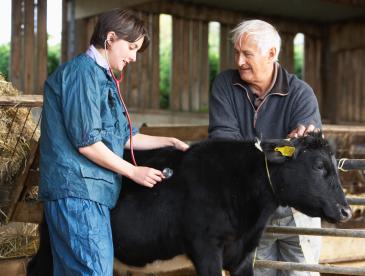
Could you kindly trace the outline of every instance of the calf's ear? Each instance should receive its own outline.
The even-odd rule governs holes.
[[[295,147],[294,146],[290,141],[286,140],[272,140],[270,141],[264,141],[261,143],[261,147],[265,155],[269,162],[280,163],[281,163],[288,159],[293,157],[295,151]]]

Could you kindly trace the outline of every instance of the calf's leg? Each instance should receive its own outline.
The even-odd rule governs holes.
[[[192,261],[196,269],[197,275],[202,276],[222,276],[222,250],[218,247],[205,242],[203,239],[197,239],[192,245],[187,247],[187,254]]]

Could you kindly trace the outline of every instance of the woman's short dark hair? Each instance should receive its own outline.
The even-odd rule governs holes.
[[[107,34],[112,31],[115,32],[118,38],[125,40],[129,42],[134,42],[144,37],[143,43],[139,51],[140,52],[146,49],[149,44],[149,37],[143,21],[139,18],[132,12],[128,10],[116,9],[104,13],[99,17],[98,21],[95,26],[92,36],[89,43],[93,45],[97,48],[104,48],[104,43],[107,38]]]

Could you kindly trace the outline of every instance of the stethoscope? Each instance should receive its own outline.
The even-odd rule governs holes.
[[[119,98],[125,110],[125,112],[127,119],[129,127],[129,134],[130,146],[131,158],[134,165],[137,166],[134,155],[132,138],[133,136],[132,127],[132,123],[125,103],[122,96],[120,88],[120,84],[123,80],[125,75],[126,67],[126,63],[121,73],[119,80],[116,78],[112,69],[109,62],[107,48],[107,41],[109,40],[105,40],[104,43],[104,48],[106,56],[106,59],[109,67],[109,71],[116,85],[118,93]]]
[[[107,62],[109,67],[109,71],[116,85],[118,93],[119,98],[125,110],[127,119],[129,125],[130,137],[130,146],[131,158],[134,165],[137,166],[134,155],[132,137],[133,137],[132,132],[132,123],[125,103],[122,96],[120,89],[120,84],[123,80],[125,75],[126,65],[128,64],[126,64],[121,72],[121,74],[119,80],[116,78],[112,69],[109,62],[107,50],[107,41],[109,40],[105,40],[104,43],[104,48]],[[161,171],[165,177],[166,178],[170,178],[173,174],[173,170],[169,168],[165,168]]]

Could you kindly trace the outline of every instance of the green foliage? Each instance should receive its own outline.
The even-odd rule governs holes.
[[[159,52],[160,58],[160,81],[159,85],[160,89],[160,108],[165,109],[169,109],[169,104],[171,85],[171,81],[170,74],[171,76],[172,56],[172,20],[171,16],[162,14],[160,17],[160,48]]]
[[[9,78],[9,72],[10,54],[10,44],[8,43],[9,44],[4,44],[0,45],[0,73],[8,82]]]
[[[7,81],[9,81],[10,51],[10,43],[6,44],[0,45],[0,74],[4,76]],[[48,51],[47,68],[48,74],[50,74],[59,66],[60,62],[60,44],[56,44],[58,45],[50,46],[48,47]]]
[[[49,76],[60,64],[60,57],[61,49],[60,44],[55,44],[57,45],[49,46],[48,47],[48,51],[47,66],[47,70]]]
[[[209,58],[209,74],[210,88],[214,79],[218,73],[219,69],[219,54],[220,32],[220,27],[219,23],[215,22],[210,22],[209,25],[209,31],[208,44],[209,50],[208,48]]]
[[[301,79],[302,79],[303,75],[304,57],[304,50],[302,45],[295,45],[294,48],[294,72],[297,77]]]

